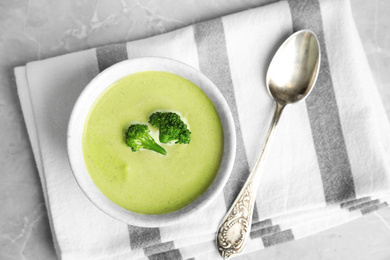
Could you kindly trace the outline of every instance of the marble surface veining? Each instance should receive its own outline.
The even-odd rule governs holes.
[[[16,90],[13,68],[31,61],[116,42],[128,41],[146,37],[179,28],[189,24],[268,3],[273,0],[228,0],[195,0],[176,1],[170,0],[78,0],[60,1],[38,0],[16,0],[12,1],[0,0],[0,157],[0,259],[56,259],[40,183],[30,144],[28,138]],[[310,237],[270,248],[241,257],[236,259],[344,259],[390,259],[390,209],[387,208],[344,225],[322,232]],[[366,54],[376,82],[382,95],[388,115],[390,116],[390,18],[390,0],[351,0],[353,13]]]

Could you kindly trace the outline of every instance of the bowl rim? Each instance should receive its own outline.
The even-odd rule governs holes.
[[[236,151],[236,135],[234,121],[230,108],[222,94],[212,81],[201,72],[192,66],[176,60],[160,57],[142,57],[123,61],[115,64],[101,72],[90,81],[80,94],[74,106],[69,119],[67,134],[67,150],[71,168],[74,177],[79,186],[88,199],[98,208],[110,216],[124,223],[134,225],[148,227],[156,227],[169,225],[177,222],[203,209],[219,195],[229,178],[233,167]],[[195,201],[180,209],[172,212],[161,214],[142,214],[130,211],[116,204],[106,197],[94,183],[85,165],[82,148],[82,138],[85,121],[92,106],[98,97],[114,83],[125,76],[144,71],[163,71],[172,73],[180,76],[196,84],[208,97],[212,102],[217,111],[223,127],[223,133],[224,145],[221,163],[218,173],[213,181],[206,191],[199,196]]]

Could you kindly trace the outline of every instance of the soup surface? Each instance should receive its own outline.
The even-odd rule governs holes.
[[[197,199],[211,184],[218,172],[223,152],[223,129],[217,112],[212,103],[200,88],[191,82],[177,75],[165,72],[148,71],[128,75],[115,83],[99,97],[91,109],[84,126],[83,139],[83,150],[84,158],[89,174],[96,185],[110,200],[124,208],[136,212],[146,214],[158,214],[170,212],[180,209]],[[191,144],[160,144],[158,140],[158,129],[149,125],[152,135],[156,141],[168,151],[166,156],[145,149],[134,153],[124,142],[124,132],[131,122],[148,122],[149,116],[154,111],[163,109],[177,111],[187,120],[191,135]]]

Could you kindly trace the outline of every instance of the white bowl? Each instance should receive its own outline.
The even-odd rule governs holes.
[[[190,66],[180,62],[166,58],[152,57],[145,57],[120,62],[110,67],[99,74],[88,84],[79,97],[74,107],[69,121],[67,143],[68,141],[68,154],[72,170],[76,180],[82,190],[94,205],[109,215],[118,220],[128,224],[149,227],[163,226],[173,223],[202,209],[221,192],[228,179],[232,169],[235,155],[236,145],[236,139],[234,123],[232,115],[228,105],[223,96],[214,84],[205,76],[201,72]],[[218,113],[222,123],[224,134],[224,149],[219,172],[210,187],[195,201],[185,207],[173,212],[162,214],[141,214],[130,211],[121,207],[110,200],[97,188],[90,176],[85,165],[82,148],[82,140],[84,124],[90,109],[94,102],[109,86],[125,76],[143,71],[163,71],[175,74],[189,80],[201,88],[213,103]]]

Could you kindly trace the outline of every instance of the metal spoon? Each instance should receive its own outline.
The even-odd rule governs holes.
[[[248,238],[251,228],[253,209],[256,194],[259,183],[260,170],[264,164],[265,157],[268,151],[269,144],[274,135],[275,130],[283,110],[286,105],[298,102],[303,100],[309,95],[315,84],[319,70],[320,58],[320,47],[316,35],[312,32],[308,30],[301,30],[291,35],[279,48],[272,60],[267,72],[266,81],[267,88],[271,96],[276,102],[276,108],[263,149],[257,160],[255,166],[236,199],[224,218],[219,227],[217,235],[217,244],[220,254],[226,259],[239,254],[244,248]]]

